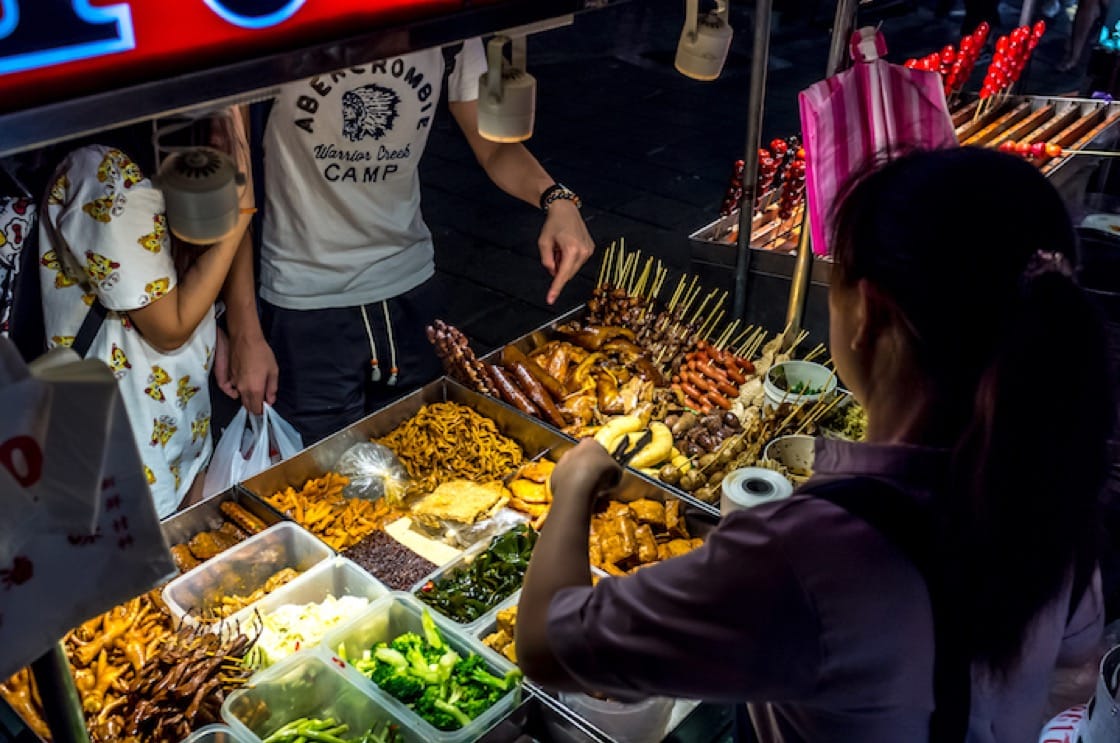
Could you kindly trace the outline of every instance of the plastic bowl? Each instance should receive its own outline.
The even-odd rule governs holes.
[[[562,692],[559,697],[562,704],[593,725],[618,743],[648,743],[662,740],[666,733],[674,705],[673,698],[653,697],[634,703],[627,703],[597,699],[583,694]]]
[[[783,465],[788,471],[792,481],[796,484],[805,480],[811,475],[815,456],[815,437],[804,435],[791,435],[776,438],[767,445],[764,451],[763,458],[777,462]]]
[[[774,365],[767,373],[764,381],[765,407],[770,408],[776,407],[784,402],[792,404],[802,404],[813,403],[837,388],[837,380],[834,372],[821,364],[798,360],[791,360]],[[772,380],[775,372],[783,369],[789,388],[800,384],[812,389],[819,389],[820,393],[806,394],[795,394],[779,388]]]

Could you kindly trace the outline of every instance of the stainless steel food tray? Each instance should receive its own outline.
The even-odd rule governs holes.
[[[215,495],[189,508],[168,517],[161,522],[161,530],[169,546],[186,542],[199,533],[219,528],[227,519],[220,510],[220,505],[227,501],[233,501],[270,526],[286,518],[266,503],[245,493],[235,487]]]
[[[333,468],[343,453],[353,445],[386,435],[417,412],[426,404],[448,401],[462,404],[495,421],[500,432],[519,443],[529,459],[548,449],[560,453],[572,445],[572,439],[563,436],[535,418],[525,415],[497,399],[477,393],[446,377],[442,377],[364,418],[285,461],[240,484],[241,488],[262,499],[288,487],[300,488],[308,479],[321,476]]]
[[[512,345],[527,354],[555,337],[555,327],[574,320],[580,320],[588,314],[586,304],[581,306],[505,344]],[[708,504],[681,490],[656,479],[650,478],[634,469],[627,468],[628,473],[659,490],[669,493],[703,512],[719,515],[718,505]],[[502,346],[483,356],[482,360],[492,363],[499,363]],[[533,417],[524,415],[511,407],[505,406],[518,415],[533,421],[542,426],[547,425]],[[571,444],[577,440],[557,431],[556,435],[564,438]]]

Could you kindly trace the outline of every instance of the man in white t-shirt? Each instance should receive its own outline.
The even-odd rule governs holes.
[[[278,389],[266,391],[266,399],[311,443],[355,421],[385,401],[438,376],[441,369],[423,330],[440,312],[445,295],[436,284],[432,236],[421,215],[418,167],[432,126],[445,78],[449,108],[487,175],[502,190],[546,212],[538,243],[544,267],[555,277],[546,300],[553,304],[563,286],[592,254],[593,244],[579,212],[579,198],[554,181],[522,144],[496,144],[480,137],[477,124],[478,80],[486,65],[481,42],[472,38],[452,55],[436,48],[339,71],[284,86],[272,106],[264,136],[265,207],[261,267],[262,324],[279,366]],[[237,328],[230,328],[236,356]]]

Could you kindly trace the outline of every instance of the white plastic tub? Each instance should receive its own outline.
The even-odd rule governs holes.
[[[832,392],[837,387],[837,380],[834,372],[821,364],[798,360],[793,360],[775,364],[767,373],[763,384],[766,408],[776,407],[784,402],[795,405],[810,404],[820,399],[822,395]],[[777,370],[783,370],[789,390],[783,390],[774,383],[773,378]],[[811,394],[795,393],[788,391],[799,385],[820,391]]]
[[[653,697],[634,703],[600,700],[581,693],[562,692],[559,697],[562,704],[606,734],[617,743],[652,743],[662,740],[666,735],[675,702],[672,698]]]
[[[222,706],[222,717],[235,733],[250,741],[262,740],[292,721],[302,718],[333,719],[350,727],[345,737],[357,737],[376,725],[379,729],[387,723],[396,724],[406,743],[426,743],[427,739],[417,733],[370,694],[351,683],[344,672],[319,655],[303,653],[289,658],[253,678],[249,686],[231,693]]]
[[[322,642],[321,651],[330,654],[331,662],[344,665],[347,678],[380,701],[394,716],[404,720],[423,735],[424,740],[433,743],[463,743],[476,740],[513,710],[520,702],[521,685],[517,685],[495,704],[465,727],[455,731],[439,731],[405,705],[380,689],[355,668],[341,660],[340,656],[356,659],[379,642],[389,642],[407,632],[423,633],[422,612],[426,607],[410,595],[402,592],[394,592],[377,602],[366,612],[348,624],[331,631]],[[514,667],[504,659],[486,650],[479,641],[459,631],[450,621],[431,610],[432,615],[446,643],[464,658],[472,654],[482,656],[492,673],[501,676]]]
[[[233,627],[239,627],[251,637],[262,618],[266,618],[280,607],[286,605],[303,605],[320,603],[332,596],[336,599],[352,596],[366,599],[370,605],[387,594],[389,590],[363,569],[348,559],[337,557],[321,563],[281,588],[268,595],[252,606],[234,615],[229,624]],[[322,636],[309,638],[302,642],[297,651],[317,648]],[[284,658],[270,655],[263,661],[265,666],[273,664]],[[346,617],[339,621],[338,626],[346,623],[351,617]]]
[[[248,596],[263,586],[273,575],[288,567],[302,573],[333,556],[333,551],[309,532],[292,522],[281,522],[239,543],[170,582],[162,591],[162,597],[170,613],[176,620],[192,625],[197,623],[197,616],[207,614],[226,596]],[[242,612],[253,608],[252,604]]]

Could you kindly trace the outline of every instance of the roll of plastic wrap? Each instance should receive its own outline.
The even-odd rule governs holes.
[[[743,468],[730,472],[721,483],[721,498],[720,505],[721,515],[726,515],[734,511],[787,497],[793,493],[793,487],[789,480],[776,471],[764,468]]]

